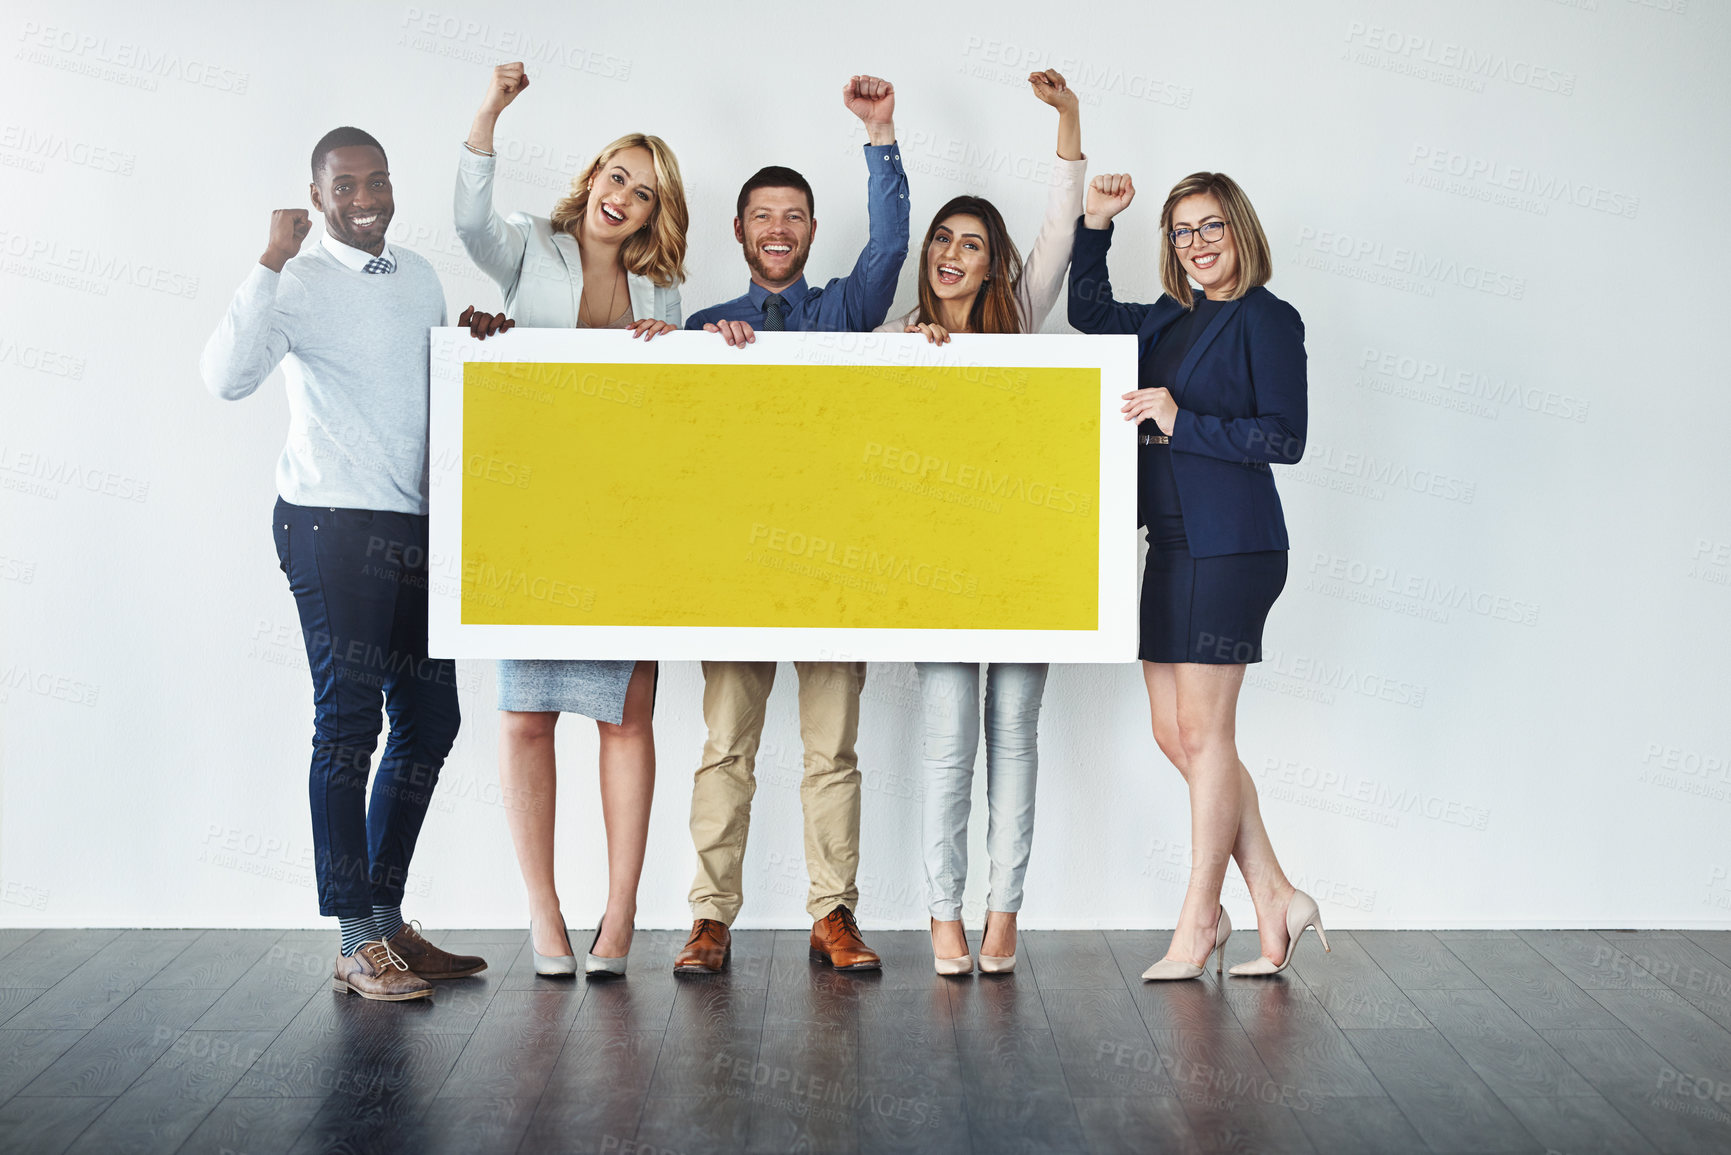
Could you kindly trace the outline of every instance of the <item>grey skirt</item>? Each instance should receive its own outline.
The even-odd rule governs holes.
[[[636,664],[634,660],[501,660],[497,663],[498,709],[528,712],[560,711],[581,714],[596,720],[616,724],[622,723],[627,689]]]

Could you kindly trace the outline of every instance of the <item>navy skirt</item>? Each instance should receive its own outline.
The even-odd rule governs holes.
[[[1189,551],[1181,515],[1158,514],[1148,518],[1149,547],[1141,594],[1140,660],[1163,663],[1246,664],[1262,661],[1262,633],[1269,611],[1285,586],[1288,552],[1281,549],[1193,559]]]

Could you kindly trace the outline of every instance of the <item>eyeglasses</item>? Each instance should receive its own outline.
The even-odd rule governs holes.
[[[1191,246],[1198,231],[1206,244],[1221,241],[1226,231],[1226,222],[1216,220],[1204,223],[1199,230],[1186,227],[1182,227],[1171,230],[1168,235],[1170,242],[1174,248],[1186,248]]]

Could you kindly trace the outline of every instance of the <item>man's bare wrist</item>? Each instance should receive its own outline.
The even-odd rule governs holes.
[[[885,122],[879,123],[867,122],[868,142],[874,146],[884,146],[895,142],[895,134],[893,122]]]

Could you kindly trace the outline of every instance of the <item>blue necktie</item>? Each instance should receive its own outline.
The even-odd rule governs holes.
[[[392,263],[380,257],[374,257],[364,265],[363,271],[370,274],[387,274],[393,272],[394,267]]]
[[[771,293],[766,296],[763,303],[763,307],[765,315],[765,323],[764,327],[766,331],[785,331],[786,327],[783,312],[786,300],[779,294]]]

